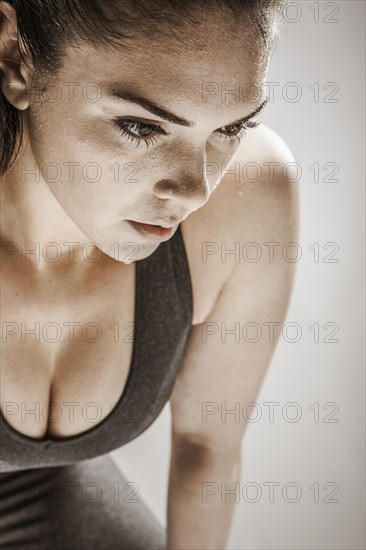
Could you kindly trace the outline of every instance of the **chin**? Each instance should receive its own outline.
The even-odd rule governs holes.
[[[156,243],[152,244],[151,243],[138,245],[134,242],[130,242],[126,241],[125,243],[119,242],[119,244],[117,240],[113,242],[113,245],[109,246],[102,247],[102,251],[108,256],[117,262],[119,262],[128,265],[137,261],[143,260],[151,255],[158,247],[160,243]]]

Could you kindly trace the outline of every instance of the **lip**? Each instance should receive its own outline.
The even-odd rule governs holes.
[[[172,237],[178,227],[179,223],[178,223],[171,227],[164,227],[157,225],[147,224],[138,222],[131,220],[127,220],[130,226],[137,231],[143,236],[153,240],[167,241]]]

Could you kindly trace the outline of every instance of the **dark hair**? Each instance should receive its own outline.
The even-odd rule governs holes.
[[[122,46],[128,49],[129,41],[136,39],[139,35],[162,34],[168,30],[170,35],[174,34],[174,30],[185,24],[193,24],[215,9],[250,22],[258,33],[258,39],[267,46],[277,34],[278,23],[286,0],[50,0],[6,0],[16,11],[21,55],[25,62],[24,54],[27,53],[31,58],[34,70],[34,82],[40,82],[43,76],[55,75],[62,65],[64,47],[87,40],[95,45]],[[23,130],[20,112],[9,102],[1,91],[0,96],[0,175],[4,174],[14,162],[21,146]],[[4,76],[0,70],[0,80]]]

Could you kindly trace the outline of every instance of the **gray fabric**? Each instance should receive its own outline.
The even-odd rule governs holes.
[[[71,505],[57,502],[56,509],[45,492],[36,498],[25,497],[20,488],[28,485],[42,487],[45,479],[77,481],[80,477],[89,474],[104,484],[125,483],[123,476],[115,468],[106,454],[134,439],[148,428],[157,418],[171,395],[177,373],[181,365],[192,319],[193,303],[190,273],[180,226],[171,239],[160,244],[152,255],[136,263],[135,330],[131,368],[123,394],[113,411],[101,422],[88,431],[78,435],[56,440],[47,437],[41,440],[30,438],[12,429],[0,411],[0,434],[1,452],[0,459],[1,507],[4,512],[3,529],[1,533],[1,548],[33,549],[54,548],[83,548],[103,550],[130,548],[163,548],[165,534],[142,501],[140,505],[114,503],[112,490],[106,491],[109,497],[93,504],[82,498]],[[39,541],[41,529],[43,534]]]
[[[159,523],[143,500],[135,483],[125,486],[127,481],[108,455],[66,466],[34,469],[5,473],[0,476],[1,498],[1,548],[5,550],[125,550],[166,549],[166,535],[164,527]]]

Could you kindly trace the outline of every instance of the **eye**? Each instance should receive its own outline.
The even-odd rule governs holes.
[[[136,146],[139,146],[141,142],[145,143],[147,147],[151,144],[157,141],[157,136],[162,135],[167,135],[167,132],[157,125],[140,121],[123,119],[118,118],[114,120],[115,126],[119,129],[123,136],[127,138],[130,141],[136,143]]]
[[[245,134],[247,129],[257,127],[260,123],[259,121],[251,121],[243,122],[226,126],[219,128],[216,132],[220,134],[220,137],[224,137],[223,136],[233,142],[240,141]]]
[[[142,142],[148,147],[152,144],[158,142],[158,137],[165,135],[170,135],[165,130],[158,125],[141,121],[120,118],[116,118],[113,122],[120,132],[128,141],[136,143],[137,148]],[[220,134],[220,138],[229,139],[230,142],[239,142],[245,134],[247,129],[258,126],[260,123],[256,121],[248,121],[221,127],[214,132]]]

